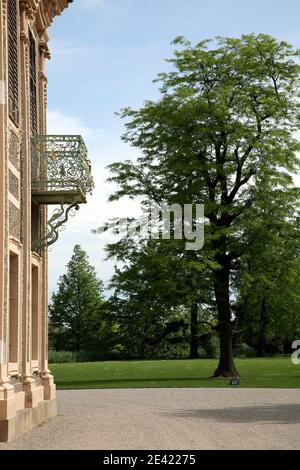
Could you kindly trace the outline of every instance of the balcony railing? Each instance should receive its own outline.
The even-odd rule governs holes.
[[[45,136],[36,136],[32,137],[32,195],[34,200],[41,204],[58,204],[85,203],[87,193],[91,192],[93,188],[93,179],[91,173],[91,166],[87,156],[87,149],[81,136],[64,136],[49,135]]]
[[[46,136],[34,136],[31,143],[32,169],[32,195],[33,203],[36,207],[41,204],[54,205],[59,205],[60,207],[54,210],[48,222],[48,229],[41,228],[41,234],[32,234],[32,249],[39,252],[46,247],[55,243],[69,216],[79,209],[79,204],[86,203],[86,198],[87,194],[92,192],[94,185],[91,173],[91,165],[87,155],[87,149],[81,136],[60,136],[48,135]]]

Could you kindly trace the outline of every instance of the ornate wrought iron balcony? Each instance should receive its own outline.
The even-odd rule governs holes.
[[[81,136],[60,136],[49,135],[45,136],[36,136],[32,137],[32,195],[34,200],[42,204],[80,203],[86,203],[86,194],[92,191],[93,185],[90,162],[87,157],[87,149]]]
[[[60,205],[60,207],[53,212],[48,224],[48,231],[32,242],[32,246],[33,250],[38,251],[45,247],[55,243],[58,238],[59,233],[63,228],[69,217],[74,211],[79,209],[79,204],[86,203],[86,195],[91,192],[94,186],[93,179],[91,173],[91,164],[87,157],[87,149],[81,136],[60,136],[49,135],[45,136],[36,136],[32,137],[32,196],[34,205],[44,204],[49,205]]]

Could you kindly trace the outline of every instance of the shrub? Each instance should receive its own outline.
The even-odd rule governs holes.
[[[71,363],[76,362],[76,353],[69,351],[61,351],[49,350],[49,355],[48,360],[49,364],[54,363]]]
[[[100,351],[81,351],[77,352],[65,351],[61,351],[49,350],[49,358],[48,360],[49,364],[58,363],[71,363],[90,362],[94,362],[106,360],[112,360],[119,359],[120,354],[118,352],[104,353]]]
[[[245,358],[252,358],[256,357],[256,354],[254,348],[245,343],[242,343],[234,350],[235,356]]]

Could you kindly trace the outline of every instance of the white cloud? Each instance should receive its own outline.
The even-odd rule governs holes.
[[[75,217],[71,217],[65,226],[66,230],[61,232],[58,241],[51,248],[49,252],[49,293],[55,290],[59,276],[65,272],[65,267],[71,256],[74,245],[79,243],[88,254],[92,264],[96,267],[99,277],[106,282],[111,278],[114,270],[114,261],[104,262],[105,254],[104,249],[106,244],[116,239],[112,234],[92,235],[91,230],[100,226],[108,219],[118,217],[133,217],[139,213],[139,205],[137,201],[123,199],[113,203],[107,203],[108,196],[114,191],[114,185],[105,181],[109,175],[105,166],[114,161],[119,161],[123,159],[134,159],[137,152],[121,142],[118,131],[110,133],[100,128],[92,128],[86,125],[79,117],[67,115],[58,110],[48,110],[48,134],[59,134],[82,135],[86,143],[92,164],[92,171],[96,186],[92,196],[88,196],[88,203],[81,206]]]
[[[59,111],[54,110],[52,111],[48,111],[47,115],[48,125],[48,134],[73,134],[73,135],[77,134],[81,135],[86,138],[91,136],[95,131],[88,127],[84,125],[78,117],[71,117],[64,114]]]

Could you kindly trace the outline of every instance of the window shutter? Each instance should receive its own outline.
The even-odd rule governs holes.
[[[29,31],[29,43],[30,65],[30,108],[31,130],[32,134],[37,134],[38,130],[37,101],[37,81],[36,74],[37,70],[36,57],[36,43],[33,35],[31,31]]]
[[[19,91],[18,68],[18,37],[17,14],[17,4],[16,0],[8,0],[8,15],[7,19],[8,35],[8,99],[9,115],[12,120],[17,127],[19,124]]]

